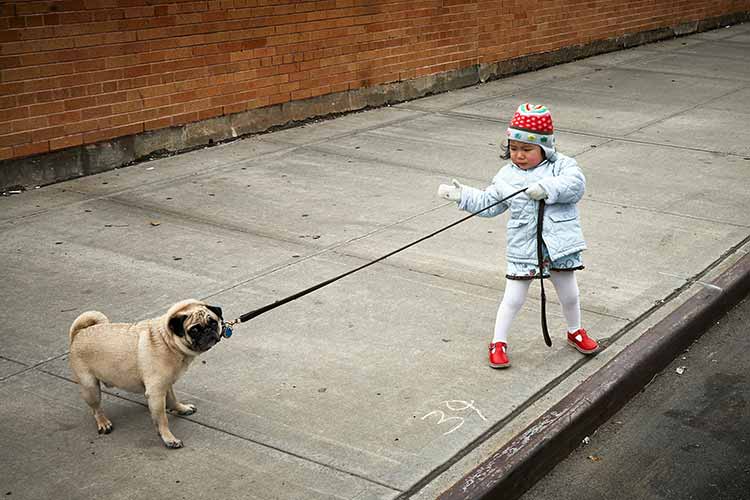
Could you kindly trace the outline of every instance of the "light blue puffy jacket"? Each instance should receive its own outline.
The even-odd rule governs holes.
[[[543,239],[552,260],[586,249],[576,204],[583,196],[585,189],[585,178],[575,159],[556,153],[531,170],[524,170],[511,163],[501,168],[493,179],[492,184],[483,190],[463,185],[459,208],[469,212],[476,212],[538,181],[548,194],[543,223]],[[510,262],[537,264],[536,224],[538,213],[538,202],[530,199],[524,192],[482,213],[483,217],[494,217],[510,209],[510,217],[507,224],[507,258]]]

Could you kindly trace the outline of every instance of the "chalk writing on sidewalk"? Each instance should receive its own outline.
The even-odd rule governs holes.
[[[448,435],[460,428],[465,422],[466,417],[454,415],[449,416],[442,410],[434,410],[421,417],[423,421],[433,416],[438,417],[436,423],[439,426],[446,423],[453,426],[450,429],[443,433],[443,435]],[[474,404],[474,400],[469,401],[459,400],[448,400],[442,402],[450,412],[458,413],[472,410],[484,421],[488,421]]]

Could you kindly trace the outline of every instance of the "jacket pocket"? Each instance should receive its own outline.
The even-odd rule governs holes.
[[[577,211],[574,208],[566,210],[558,211],[551,211],[548,215],[550,219],[554,222],[563,222],[572,220],[577,219],[578,215]]]
[[[517,228],[523,226],[529,223],[529,219],[509,219],[507,225],[508,229]]]

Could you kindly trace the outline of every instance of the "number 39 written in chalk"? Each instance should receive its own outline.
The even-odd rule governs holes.
[[[460,428],[465,422],[466,417],[455,415],[448,416],[443,410],[434,410],[421,417],[422,421],[426,420],[431,417],[435,417],[433,419],[438,426],[448,423],[452,426],[442,435],[448,435]],[[442,402],[450,412],[457,413],[465,412],[472,409],[483,421],[488,421],[474,404],[474,400],[469,401],[459,400],[448,400]]]

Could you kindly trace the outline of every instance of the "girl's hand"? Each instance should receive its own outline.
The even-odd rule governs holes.
[[[452,180],[452,185],[445,184],[441,184],[438,189],[438,196],[455,202],[461,202],[462,185],[455,179]]]
[[[531,199],[536,200],[541,200],[547,198],[548,196],[547,192],[544,189],[539,183],[534,183],[527,187],[526,193]]]

